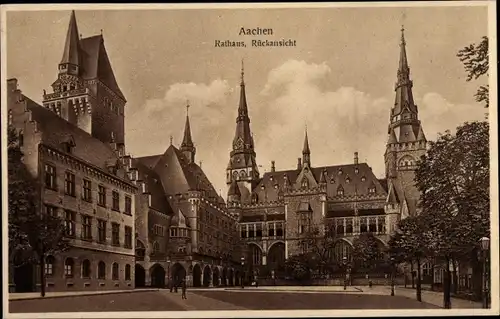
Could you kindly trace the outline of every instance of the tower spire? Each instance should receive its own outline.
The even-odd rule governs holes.
[[[71,14],[68,29],[64,47],[63,54],[61,60],[59,69],[61,73],[68,73],[78,75],[78,71],[80,64],[80,50],[79,35],[78,28],[76,20],[75,11],[73,10]]]
[[[305,135],[303,149],[302,153],[303,155],[303,165],[306,166],[310,166],[310,151],[308,139],[307,125],[306,124],[305,131]]]
[[[188,100],[186,106],[186,119],[184,133],[183,140],[181,144],[180,151],[183,152],[190,162],[194,162],[194,158],[196,151],[196,150],[193,143],[191,134],[189,116],[189,109],[190,105]]]

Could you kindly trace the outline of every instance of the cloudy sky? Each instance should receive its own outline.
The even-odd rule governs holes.
[[[234,134],[238,102],[241,59],[245,61],[245,78],[251,125],[256,145],[257,158],[262,172],[269,170],[271,160],[275,160],[277,169],[293,169],[301,152],[306,123],[310,142],[312,164],[316,166],[351,163],[355,151],[359,152],[360,161],[366,161],[378,176],[383,176],[383,158],[390,107],[394,102],[394,86],[399,55],[400,27],[404,21],[408,56],[414,87],[414,93],[427,139],[435,139],[438,133],[464,122],[484,118],[485,110],[475,102],[473,96],[480,82],[466,82],[466,75],[456,55],[457,51],[468,44],[478,42],[487,32],[487,9],[483,7],[430,7],[426,8],[361,8],[257,9],[125,10],[75,10],[79,29],[84,38],[103,32],[106,46],[117,80],[128,101],[126,108],[126,148],[134,156],[145,156],[165,152],[172,134],[175,144],[180,144],[184,125],[186,100],[190,101],[191,132],[197,148],[197,158],[217,189],[226,192],[225,171]],[[8,12],[7,17],[7,76],[18,78],[23,93],[40,103],[42,93],[56,78],[71,11],[32,11],[28,12]],[[254,48],[249,45],[252,39],[283,39],[295,39],[298,46],[283,48]],[[273,28],[273,36],[238,36],[241,27],[250,28]],[[247,48],[214,48],[215,40],[247,41]]]

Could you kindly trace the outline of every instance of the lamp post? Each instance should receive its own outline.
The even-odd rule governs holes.
[[[344,285],[343,289],[346,290],[347,282],[347,257],[344,256],[343,258],[344,274]]]
[[[244,272],[244,266],[245,258],[243,257],[241,257],[241,266],[242,270],[241,279],[241,288],[244,289],[244,277],[245,279]]]
[[[395,295],[394,291],[394,287],[395,283],[394,284],[395,270],[395,265],[394,261],[395,261],[394,257],[391,257],[390,262],[391,260],[391,296],[393,296]]]
[[[488,259],[489,249],[490,239],[487,237],[482,237],[480,240],[480,245],[482,253],[483,269],[483,308],[487,309],[488,307],[489,309],[489,287],[488,270],[487,265],[488,267]]]
[[[167,277],[168,283],[167,283],[169,287],[170,291],[171,293],[173,288],[173,286],[172,285],[170,273],[170,260],[171,259],[167,258]]]

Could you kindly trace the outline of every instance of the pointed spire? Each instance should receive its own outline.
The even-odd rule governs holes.
[[[404,26],[402,26],[401,31],[400,53],[400,56],[398,74],[404,74],[408,73],[407,75],[409,76],[409,69],[407,57],[406,52],[406,43],[404,35]]]
[[[192,141],[190,126],[189,115],[189,110],[190,104],[189,106],[189,101],[187,101],[186,110],[186,120],[185,124],[184,137],[182,142],[181,147],[191,147],[194,145]]]
[[[419,129],[418,135],[417,137],[417,141],[426,141],[426,138],[424,133],[423,130],[422,126],[420,124]]]
[[[75,11],[73,10],[71,14],[70,20],[67,33],[63,54],[60,64],[70,64],[75,66],[79,66],[80,62],[79,41],[79,34],[76,20]]]
[[[387,144],[393,144],[398,143],[398,140],[397,139],[393,128],[390,128],[389,132],[389,136]]]
[[[240,99],[238,111],[238,116],[247,118],[248,116],[248,110],[246,98],[246,94],[244,78],[244,67],[243,58],[242,60],[241,72],[240,91]]]
[[[305,131],[305,136],[303,149],[302,153],[305,154],[310,154],[309,142],[308,141],[307,125],[306,124]]]
[[[170,145],[173,145],[173,137],[174,136],[170,135]]]

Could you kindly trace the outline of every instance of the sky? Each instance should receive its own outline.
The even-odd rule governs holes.
[[[484,120],[485,109],[474,100],[474,94],[482,80],[467,82],[464,69],[456,54],[464,46],[479,42],[487,33],[487,7],[424,7],[402,8],[239,9],[113,10],[75,10],[79,31],[85,37],[103,33],[106,48],[118,83],[127,100],[125,115],[127,152],[136,157],[163,153],[169,145],[171,136],[178,147],[182,140],[186,111],[186,100],[191,104],[189,111],[193,140],[197,149],[196,159],[216,188],[226,195],[225,173],[236,125],[241,63],[244,59],[246,92],[257,157],[261,173],[270,170],[270,161],[275,160],[277,170],[294,168],[301,154],[306,124],[308,132],[312,166],[347,164],[353,162],[353,153],[357,151],[361,162],[367,162],[379,178],[384,176],[384,155],[390,107],[394,104],[394,88],[399,57],[400,28],[403,22],[414,94],[423,128],[428,140],[435,140],[440,132],[453,129],[464,121]],[[71,11],[57,11],[7,12],[7,78],[18,78],[20,88],[25,95],[40,103],[44,88],[50,93],[50,85],[56,78]],[[267,40],[296,39],[296,47],[276,48],[255,48],[250,45],[252,39]],[[241,28],[273,28],[273,36],[242,36],[238,34]],[[247,41],[246,48],[215,48],[215,40]]]

